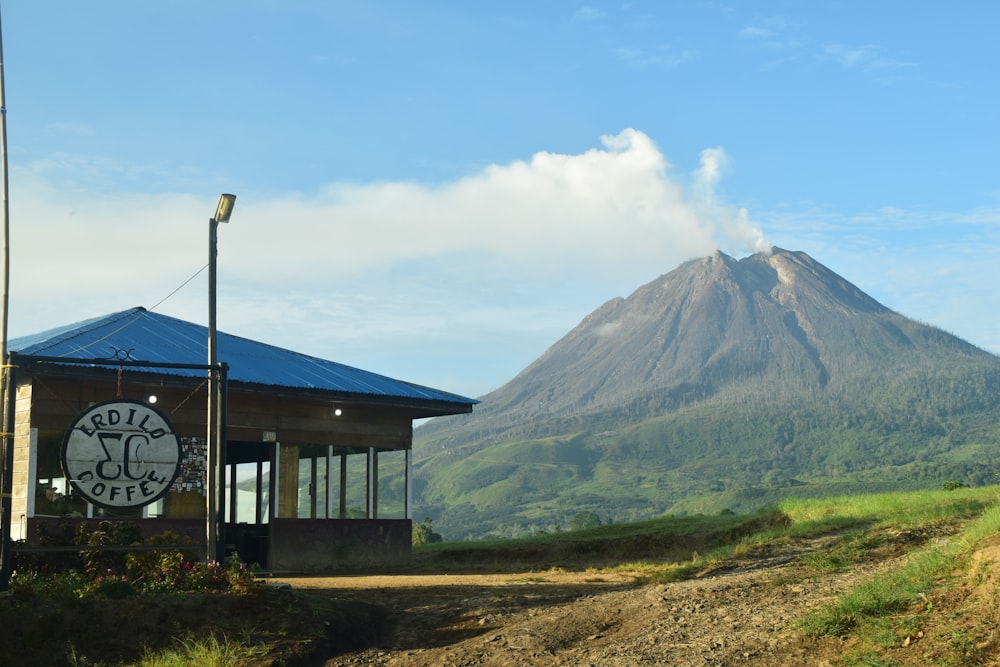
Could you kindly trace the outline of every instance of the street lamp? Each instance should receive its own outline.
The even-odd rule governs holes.
[[[220,510],[220,490],[224,461],[220,461],[220,434],[222,430],[220,405],[217,350],[216,303],[217,224],[229,222],[235,202],[236,196],[231,194],[221,194],[215,215],[209,220],[208,309],[208,374],[206,478],[206,560],[224,562],[224,525]]]
[[[0,178],[3,182],[0,186],[2,237],[2,292],[0,296],[0,591],[8,590],[13,564],[13,544],[11,540],[12,508],[12,489],[13,441],[12,436],[14,421],[13,409],[14,397],[11,375],[11,365],[8,359],[8,301],[10,265],[7,138],[6,112],[2,36],[0,34]]]

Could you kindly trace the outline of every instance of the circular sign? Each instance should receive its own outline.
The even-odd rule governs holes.
[[[76,417],[65,436],[61,454],[63,470],[75,490],[90,503],[110,508],[134,508],[150,504],[166,494],[179,473],[182,454],[180,441],[165,416],[147,404],[128,400],[115,400],[96,404]]]

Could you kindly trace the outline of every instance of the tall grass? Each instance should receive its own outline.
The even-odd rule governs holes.
[[[960,533],[948,539],[933,540],[912,554],[902,567],[880,575],[853,588],[834,602],[804,619],[801,625],[803,631],[812,636],[840,636],[854,632],[871,635],[884,631],[884,619],[912,608],[925,600],[931,591],[950,582],[955,571],[964,571],[973,552],[984,539],[1000,532],[1000,505],[996,503],[984,507],[978,517],[967,522]],[[953,497],[951,492],[884,498],[883,508],[893,507],[897,518],[890,518],[881,513],[877,521],[907,528],[920,516],[939,521],[964,518],[982,502],[991,500],[989,493],[968,491]]]
[[[791,533],[812,534],[821,531],[866,526],[874,528],[892,527],[898,529],[905,529],[975,516],[1000,499],[1000,491],[996,486],[947,490],[932,490],[847,496],[813,499],[788,499],[779,504],[779,509],[790,517],[792,524]]]
[[[231,667],[250,663],[253,659],[259,657],[261,651],[248,643],[227,638],[220,639],[214,635],[202,638],[188,638],[178,640],[173,648],[155,652],[149,652],[133,667],[188,667],[195,665],[202,667]]]

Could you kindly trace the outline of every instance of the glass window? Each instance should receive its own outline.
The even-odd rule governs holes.
[[[385,519],[406,519],[405,451],[386,450],[378,452],[378,517]]]
[[[87,502],[74,493],[71,485],[61,469],[61,450],[64,431],[40,430],[37,435],[38,439],[36,462],[34,509],[34,516],[87,516]]]

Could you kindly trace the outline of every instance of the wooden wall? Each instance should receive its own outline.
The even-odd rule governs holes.
[[[412,420],[407,411],[392,407],[323,399],[267,387],[255,388],[241,387],[231,383],[228,391],[227,438],[232,441],[293,443],[396,450],[410,448],[412,441]],[[207,391],[205,383],[189,380],[184,384],[178,379],[127,371],[119,384],[114,372],[96,372],[85,376],[57,377],[36,373],[31,398],[32,427],[44,429],[65,429],[77,415],[93,404],[118,398],[145,401],[152,394],[157,396],[156,408],[165,414],[179,436],[206,437]]]

